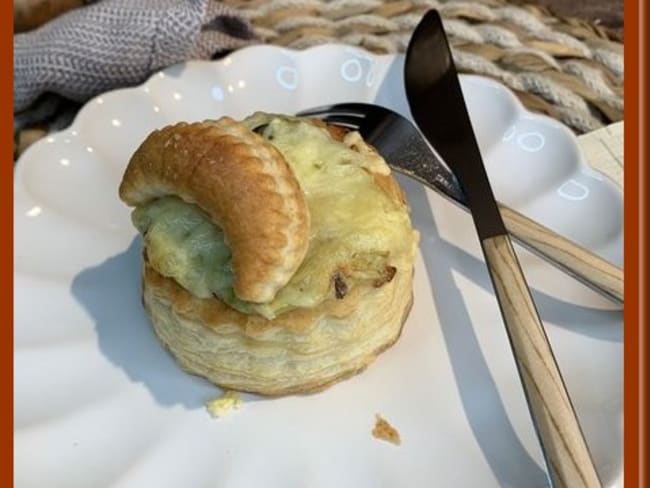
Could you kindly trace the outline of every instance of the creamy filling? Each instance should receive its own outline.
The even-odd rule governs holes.
[[[311,219],[311,233],[308,251],[302,264],[290,280],[270,302],[260,304],[242,301],[234,294],[230,251],[222,231],[203,210],[176,197],[164,197],[137,208],[133,213],[133,222],[144,237],[149,262],[161,274],[174,279],[192,294],[201,298],[214,296],[243,313],[255,313],[271,318],[292,309],[315,306],[330,298],[342,298],[355,286],[365,281],[378,286],[391,279],[396,271],[390,262],[396,254],[410,251],[412,231],[407,213],[375,184],[369,171],[388,173],[388,167],[375,153],[354,150],[355,140],[353,134],[343,142],[333,141],[327,131],[302,121],[284,117],[272,118],[260,128],[254,127],[256,118],[252,117],[248,123],[281,152],[294,172],[306,197]]]

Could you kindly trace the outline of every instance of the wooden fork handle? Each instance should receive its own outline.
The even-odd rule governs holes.
[[[545,454],[554,488],[601,487],[600,482],[556,362],[524,277],[508,236],[496,236],[483,240],[482,245],[485,256],[527,398],[534,423]]]
[[[552,261],[587,285],[594,286],[616,301],[623,303],[623,271],[612,264],[568,239],[565,238],[514,210],[500,203],[499,208],[505,225],[510,235],[532,251]]]

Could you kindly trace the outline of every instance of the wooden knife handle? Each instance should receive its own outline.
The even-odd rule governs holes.
[[[623,271],[609,262],[570,240],[565,238],[503,204],[498,204],[506,228],[511,235],[532,251],[555,262],[561,267],[587,285],[595,286],[612,298],[623,304]]]
[[[534,422],[546,457],[554,488],[602,487],[559,370],[518,261],[508,236],[497,236],[482,240],[482,246],[521,377]]]

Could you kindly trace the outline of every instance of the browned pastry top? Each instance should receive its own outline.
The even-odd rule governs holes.
[[[309,242],[309,214],[304,195],[291,169],[280,152],[264,139],[241,124],[227,117],[217,120],[190,124],[181,123],[158,130],[148,136],[131,158],[120,186],[119,193],[123,201],[132,206],[143,205],[157,198],[175,195],[202,208],[223,231],[231,251],[234,276],[234,291],[240,299],[252,302],[265,302],[271,300],[279,289],[287,283],[304,258]]]

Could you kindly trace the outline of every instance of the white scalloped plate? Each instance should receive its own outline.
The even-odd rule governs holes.
[[[139,298],[139,241],[129,219],[129,211],[117,198],[117,187],[130,154],[149,131],[174,121],[213,118],[225,113],[238,118],[256,110],[291,112],[311,106],[343,101],[374,101],[407,113],[401,82],[402,57],[376,56],[348,47],[328,45],[299,52],[264,46],[242,50],[218,62],[193,62],[171,68],[151,78],[143,86],[110,92],[87,103],[70,128],[32,146],[15,166],[15,484],[20,487],[283,487],[538,487],[546,484],[541,455],[469,214],[413,181],[403,179],[422,238],[415,280],[415,304],[399,342],[379,358],[366,372],[316,395],[268,399],[247,395],[242,408],[221,419],[211,419],[202,404],[220,393],[218,389],[181,371],[153,337]],[[614,184],[587,166],[569,130],[554,121],[525,112],[512,94],[497,83],[479,77],[464,77],[462,83],[495,191],[501,200],[620,264],[622,260],[622,195]],[[519,248],[521,260],[605,486],[622,486],[622,312],[585,287]],[[381,414],[401,432],[402,444],[399,448],[371,437],[376,412]]]

